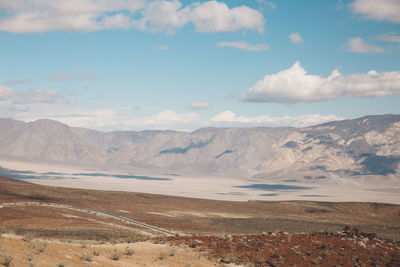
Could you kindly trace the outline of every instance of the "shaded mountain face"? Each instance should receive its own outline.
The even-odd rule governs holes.
[[[400,160],[400,115],[383,115],[381,116],[369,116],[357,119],[332,122],[305,128],[204,128],[190,133],[173,131],[110,132],[106,133],[80,128],[70,127],[55,121],[43,120],[27,123],[10,119],[0,119],[0,156],[42,161],[76,164],[88,164],[102,166],[128,166],[146,168],[177,173],[181,172],[205,175],[211,174],[248,177],[256,174],[284,171],[314,171],[352,175],[386,175],[398,173]]]

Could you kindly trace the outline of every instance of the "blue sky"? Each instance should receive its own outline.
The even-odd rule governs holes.
[[[305,126],[332,120],[358,117],[371,114],[400,113],[400,0],[306,1],[224,1],[68,0],[62,1],[12,0],[0,2],[0,116],[30,121],[42,118],[55,119],[73,126],[79,126],[108,131],[113,130],[169,129],[188,130],[210,126]]]

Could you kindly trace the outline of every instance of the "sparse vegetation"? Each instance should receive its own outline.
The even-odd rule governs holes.
[[[163,252],[161,252],[158,257],[159,260],[164,260],[166,258],[166,254]]]
[[[31,242],[34,238],[34,234],[30,232],[26,233],[23,237],[22,240],[26,242]]]
[[[172,257],[173,256],[175,255],[175,250],[170,250],[168,253],[168,255]]]
[[[12,260],[13,262],[13,257],[9,254],[5,252],[2,252],[0,256],[1,261],[0,263],[5,266],[11,266]]]
[[[92,253],[94,256],[99,256],[100,254],[101,253],[97,250],[93,250]]]
[[[81,247],[83,248],[87,248],[88,245],[86,241],[81,241]]]
[[[31,248],[35,250],[37,255],[38,254],[43,253],[45,251],[48,244],[47,242],[43,241],[38,241],[31,243]]]
[[[130,256],[134,255],[135,252],[134,251],[132,248],[127,247],[125,250],[125,255]]]
[[[93,261],[92,255],[91,255],[87,253],[83,253],[80,257],[80,258],[82,261],[91,262]]]
[[[126,240],[127,243],[131,243],[142,242],[148,240],[148,237],[144,235],[135,233],[136,234],[133,234],[129,235],[127,239]]]
[[[112,251],[110,257],[111,260],[118,261],[121,257],[121,253],[117,250],[116,249]]]
[[[153,239],[153,243],[156,244],[165,244],[167,239],[166,238],[165,236],[160,236],[162,235],[158,236],[154,238]]]

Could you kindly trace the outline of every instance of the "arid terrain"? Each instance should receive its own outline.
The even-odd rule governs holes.
[[[161,265],[204,266],[233,263],[266,266],[297,264],[314,262],[323,266],[337,265],[352,266],[364,263],[370,266],[395,266],[399,264],[400,244],[400,206],[392,204],[307,202],[273,202],[255,201],[241,202],[209,200],[137,193],[59,188],[32,184],[12,179],[0,177],[0,226],[2,233],[0,247],[3,259],[10,255],[15,266],[53,266],[58,263],[67,266],[84,266],[95,262],[101,266]],[[144,223],[176,233],[180,237],[168,237],[161,233],[88,211],[83,209],[97,210]],[[43,243],[46,247],[42,252],[37,254],[37,247]],[[120,256],[118,260],[111,260],[113,251]],[[127,250],[135,251],[134,255],[125,255]],[[342,231],[346,226],[351,227],[348,233]],[[100,256],[93,255],[93,250],[98,250]],[[77,210],[65,208],[61,205],[81,209]],[[89,261],[84,259],[89,254]]]

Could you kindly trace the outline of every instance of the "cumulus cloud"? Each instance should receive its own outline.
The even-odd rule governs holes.
[[[94,72],[85,73],[81,72],[64,72],[60,73],[57,73],[52,75],[47,79],[50,81],[70,80],[76,79],[79,80],[89,81],[90,80],[94,80],[98,78],[98,73]]]
[[[191,109],[198,110],[211,108],[211,104],[209,102],[205,101],[195,101],[191,103],[190,104],[189,106]]]
[[[275,74],[267,75],[248,90],[248,93],[242,96],[242,101],[255,102],[276,102],[290,104],[294,104],[300,102],[314,102],[325,101],[345,97],[382,97],[386,95],[400,95],[400,72],[395,71],[391,72],[379,72],[372,70],[367,73],[360,73],[349,75],[343,75],[336,69],[326,78],[316,75],[307,74],[306,70],[300,65],[300,62],[296,62],[293,66],[286,70],[281,71]]]
[[[233,111],[227,110],[214,116],[210,118],[211,121],[233,126],[238,125],[264,126],[285,126],[300,127],[304,127],[327,122],[330,121],[343,120],[343,118],[335,115],[329,115],[311,114],[295,116],[290,116],[274,117],[266,115],[252,116],[237,116]]]
[[[0,10],[3,14],[0,18],[0,30],[16,33],[39,33],[51,31],[86,32],[113,29],[135,29],[172,34],[178,29],[192,22],[197,31],[211,33],[225,31],[252,30],[263,32],[265,20],[261,12],[244,5],[230,8],[224,3],[215,1],[198,2],[185,6],[178,0],[167,1],[163,0],[149,1],[141,0],[42,0],[16,0],[0,2]]]
[[[387,33],[389,34],[384,34],[376,37],[376,39],[384,41],[393,42],[399,42],[400,44],[400,35],[397,35],[393,33]]]
[[[59,30],[73,32],[86,32],[114,28],[124,28],[130,26],[130,19],[121,25],[125,13],[132,14],[145,6],[145,0],[115,0],[111,1],[103,0],[98,1],[88,0],[44,0],[40,1],[34,0],[16,0],[7,2],[12,2],[0,4],[0,8],[6,10],[5,15],[0,20],[0,30],[16,33],[38,33]]]
[[[201,4],[197,3],[193,4],[192,9],[189,16],[195,27],[198,32],[209,32],[207,33],[220,32],[237,31],[243,29],[255,30],[260,32],[264,31],[265,20],[262,14],[256,10],[243,5],[241,6],[230,9],[225,3],[214,1],[209,1]]]
[[[400,23],[400,1],[396,0],[355,0],[354,2],[349,4],[350,7],[353,13],[359,14],[368,19],[379,21],[385,20],[394,23]]]
[[[290,38],[291,42],[296,43],[302,43],[303,41],[303,39],[301,35],[297,32],[293,33],[292,32],[289,36],[289,40]]]
[[[358,37],[356,37],[348,40],[346,47],[348,52],[359,53],[385,53],[385,49],[383,47],[371,45],[365,42],[362,38]]]
[[[222,47],[232,47],[243,50],[252,51],[267,51],[269,50],[269,46],[266,44],[260,44],[252,45],[246,42],[242,41],[235,41],[231,42],[221,42],[217,43],[217,46]]]

